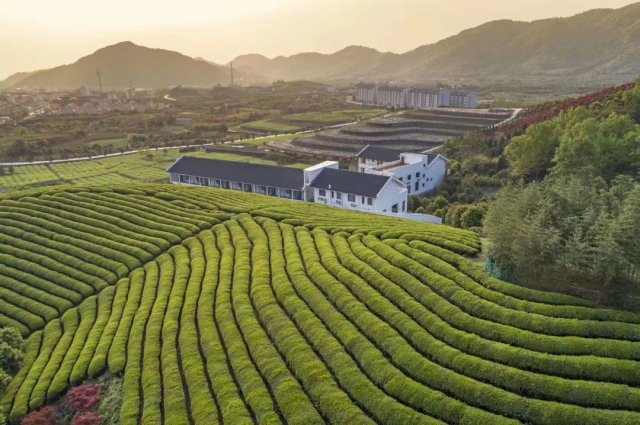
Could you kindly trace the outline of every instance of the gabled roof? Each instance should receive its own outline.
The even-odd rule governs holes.
[[[392,177],[387,175],[370,174],[330,168],[326,168],[319,173],[319,175],[311,182],[310,186],[315,188],[336,191],[355,195],[375,198],[382,189]]]
[[[304,181],[303,170],[287,167],[281,167],[259,164],[255,164],[232,161],[182,156],[167,170],[168,172],[193,176],[226,180],[270,186],[297,190],[301,190],[304,185]]]
[[[357,154],[358,158],[370,159],[375,160],[379,160],[387,162],[394,161],[400,159],[400,155],[403,151],[386,148],[376,147],[368,145]]]

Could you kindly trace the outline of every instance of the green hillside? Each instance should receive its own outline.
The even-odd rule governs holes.
[[[480,246],[476,233],[232,191],[159,185],[67,186],[7,194],[0,201],[0,325],[17,327],[27,339],[24,366],[15,376],[0,403],[10,420],[17,423],[27,412],[54,401],[73,386],[107,373],[123,377],[122,424],[309,423],[468,424],[631,424],[640,422],[640,314],[589,307],[587,302],[571,297],[527,289],[491,278],[464,257],[477,254]]]

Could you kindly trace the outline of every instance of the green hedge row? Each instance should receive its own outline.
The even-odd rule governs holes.
[[[463,324],[458,327],[489,339],[540,352],[552,354],[581,355],[587,355],[623,359],[640,359],[640,344],[631,341],[609,340],[569,336],[561,336],[545,335],[500,323],[497,317],[487,319],[474,316],[476,308],[481,309],[484,305],[476,300],[470,300],[469,293],[458,287],[453,287],[449,290],[437,290],[451,285],[450,281],[425,267],[421,264],[405,256],[388,245],[374,238],[364,236],[363,243],[395,266],[413,276],[421,283],[413,297],[420,299],[426,295],[432,297],[436,295],[439,302],[455,306]],[[495,313],[500,315],[500,310]]]
[[[85,343],[77,358],[70,375],[69,380],[71,384],[78,384],[88,376],[88,371],[89,365],[93,357],[100,340],[102,334],[110,316],[116,292],[116,287],[112,286],[104,289],[98,296],[97,303],[97,309],[96,318],[88,335]]]
[[[117,284],[113,298],[112,305],[109,313],[109,317],[102,331],[99,336],[99,339],[87,368],[87,373],[90,378],[98,377],[107,367],[107,360],[110,347],[118,327],[127,298],[129,290],[129,279],[122,279]]]
[[[404,382],[394,379],[386,379],[379,366],[380,360],[363,361],[370,349],[354,338],[349,325],[325,305],[306,272],[295,237],[293,227],[280,223],[286,266],[287,279],[277,286],[277,293],[282,292],[283,302],[289,314],[303,332],[349,396],[378,423],[443,423],[433,417],[418,411],[407,403],[425,404],[420,394],[410,395],[412,388],[405,388],[404,393],[408,402],[401,402],[390,394],[403,390]],[[434,393],[429,401],[435,404],[443,402],[443,395]],[[441,403],[440,408],[445,414],[446,405]],[[357,351],[351,354],[347,349]]]
[[[208,230],[198,234],[198,240],[201,244],[205,260],[205,268],[202,283],[202,289],[197,308],[197,321],[200,332],[200,339],[203,352],[206,358],[206,370],[210,378],[214,393],[217,397],[222,417],[222,422],[232,422],[240,424],[253,424],[251,411],[244,397],[235,373],[232,368],[231,359],[227,353],[228,349],[224,344],[217,315],[217,301],[220,287],[220,265],[221,257],[213,231]]]
[[[295,233],[297,248],[310,282],[300,289],[310,308],[316,313],[357,360],[360,366],[365,369],[372,380],[404,403],[427,414],[445,421],[457,423],[472,417],[495,423],[513,423],[509,419],[492,414],[471,406],[417,380],[414,375],[407,375],[406,369],[402,370],[397,367],[397,362],[404,363],[407,353],[398,352],[391,354],[382,347],[389,345],[395,346],[393,337],[386,333],[387,325],[383,323],[364,322],[373,317],[370,312],[359,308],[343,285],[335,281],[320,262],[312,237],[306,229],[296,228]],[[373,326],[365,330],[363,326]]]
[[[123,383],[123,393],[120,419],[123,424],[133,423],[137,424],[142,414],[140,410],[140,405],[141,401],[140,396],[142,371],[141,369],[143,348],[145,344],[145,331],[153,305],[155,301],[158,289],[160,269],[158,263],[154,261],[146,265],[144,271],[144,277],[145,277],[140,306],[136,311],[127,342],[126,364],[124,371],[125,379]]]
[[[326,235],[316,234],[318,248],[324,247],[322,259],[328,269],[332,269],[335,274],[346,285],[352,288],[354,295],[379,317],[383,318],[408,340],[421,353],[433,361],[449,369],[514,393],[546,400],[552,400],[589,407],[634,410],[640,403],[640,390],[623,385],[618,385],[598,382],[569,380],[543,374],[534,373],[486,360],[480,357],[467,354],[446,344],[435,335],[439,329],[426,318],[430,312],[419,308],[418,304],[392,282],[373,269],[365,262],[355,259],[346,240],[334,238],[329,242]],[[416,309],[413,314],[407,313],[397,305],[401,301]],[[339,256],[348,271],[343,270],[338,258]],[[458,331],[453,328],[448,328],[444,333]],[[458,336],[465,336],[463,332],[457,332]],[[336,253],[330,251],[332,244]],[[367,282],[375,288],[368,287]]]
[[[236,286],[242,285],[241,278],[249,279],[247,267],[248,258],[244,258],[245,264],[239,264],[229,231],[226,226],[220,225],[213,228],[216,238],[216,243],[220,253],[219,279],[215,310],[216,318],[229,359],[239,385],[243,392],[245,399],[258,422],[276,423],[280,422],[276,401],[274,399],[274,389],[267,386],[266,380],[258,370],[259,366],[256,362],[257,353],[252,354],[248,346],[249,336],[245,337],[241,328],[242,313],[237,311],[234,299],[237,295]]]
[[[262,303],[273,302],[273,295],[270,290],[271,274],[268,245],[263,231],[258,227],[249,227],[254,239],[250,241],[239,221],[256,224],[246,214],[226,223],[235,252],[233,291],[233,307],[244,338],[262,375],[269,386],[283,418],[288,424],[318,424],[324,423],[292,367],[286,363],[278,350],[278,341],[267,332],[267,328],[276,325],[271,322],[271,317],[266,318],[260,314]]]
[[[538,314],[530,311],[524,311],[527,303],[517,301],[490,290],[478,284],[455,268],[428,254],[401,243],[392,245],[397,251],[414,260],[446,279],[446,284],[440,284],[438,291],[443,294],[451,294],[458,289],[462,288],[467,295],[465,300],[461,299],[467,305],[475,305],[474,314],[485,319],[492,318],[505,324],[543,334],[562,336],[580,336],[590,338],[608,338],[635,341],[640,340],[640,328],[637,324],[607,321],[597,321],[585,319],[561,318]]]
[[[97,267],[90,272],[108,281],[113,281],[124,276],[131,269],[140,265],[140,261],[126,253],[114,251],[106,246],[95,245],[88,249],[89,245],[86,241],[59,235],[44,228],[12,220],[0,219],[0,230],[8,243],[15,242],[9,237],[18,238],[23,241],[28,241],[31,248],[42,246],[61,252],[70,258],[74,263],[80,262],[92,264]],[[47,234],[43,237],[41,233]]]
[[[78,309],[69,309],[60,319],[49,323],[56,323],[61,329],[60,337],[53,344],[53,349],[47,357],[45,366],[32,390],[29,402],[29,408],[32,410],[40,407],[48,400],[47,395],[52,382],[61,365],[65,355],[72,341],[79,324],[79,314]]]
[[[64,301],[60,302],[60,312],[64,311],[68,308],[78,303],[83,299],[81,294],[54,283],[45,278],[32,273],[31,263],[11,256],[3,256],[0,253],[0,260],[4,261],[3,266],[0,270],[0,275],[9,279],[9,283],[15,281],[16,285],[11,287],[14,289],[23,286],[30,287],[39,290]]]
[[[303,326],[303,310],[296,308],[296,300],[291,289],[291,283],[285,269],[285,262],[282,241],[279,228],[273,221],[263,222],[265,229],[246,216],[239,216],[238,221],[245,230],[254,246],[254,267],[269,270],[271,274],[270,281],[263,272],[263,278],[252,285],[252,298],[259,316],[281,352],[284,356],[322,416],[315,414],[308,419],[310,423],[339,422],[362,423],[372,423],[358,405],[353,402],[336,377],[336,373],[322,359],[323,353],[314,346]],[[289,316],[288,312],[293,310],[300,313]],[[299,420],[304,423],[307,419],[303,415]],[[272,286],[271,281],[280,283]],[[315,339],[322,336],[315,334]]]
[[[205,259],[202,245],[197,238],[189,238],[184,243],[188,251],[187,255],[188,261],[183,267],[179,263],[177,268],[184,267],[190,270],[183,303],[181,307],[180,325],[177,344],[180,348],[180,355],[183,374],[188,389],[190,405],[189,409],[195,423],[207,423],[212,424],[219,423],[222,415],[213,387],[211,380],[206,371],[206,355],[203,349],[200,325],[197,321],[197,316],[202,289],[205,270]],[[207,322],[201,326],[210,326]]]
[[[451,252],[429,244],[417,241],[408,243],[411,247],[427,253],[438,258],[456,268],[475,282],[496,293],[496,299],[502,298],[516,309],[556,317],[563,317],[590,320],[615,321],[640,324],[640,314],[627,311],[582,306],[587,303],[583,300],[565,295],[531,289],[496,279],[464,258]],[[519,300],[530,301],[525,304],[519,302]],[[397,242],[391,240],[392,244]],[[564,306],[567,304],[575,305]]]
[[[640,370],[635,361],[603,358],[592,356],[551,355],[517,347],[482,337],[465,328],[472,323],[469,316],[462,312],[455,306],[440,301],[440,297],[431,292],[423,291],[423,285],[414,277],[392,265],[363,244],[359,235],[348,236],[348,251],[345,242],[346,235],[337,235],[333,242],[341,246],[340,257],[348,268],[351,265],[366,275],[367,280],[379,288],[384,288],[384,294],[421,324],[427,331],[442,341],[464,352],[499,363],[546,374],[562,376],[567,378],[622,383],[632,385],[640,385]],[[383,286],[381,282],[391,283]]]
[[[129,253],[139,258],[150,258],[154,255],[158,255],[169,246],[166,241],[156,238],[148,238],[108,222],[103,217],[97,218],[71,212],[64,209],[65,203],[51,204],[40,200],[39,202],[18,201],[3,201],[0,217],[5,217],[48,229],[59,234],[67,234],[79,240],[86,240],[99,244],[106,243],[108,247],[123,252],[127,252],[126,247],[130,247]]]
[[[357,284],[353,274],[340,267],[336,259],[327,234],[314,229],[316,250],[306,249],[308,234],[301,231],[297,232],[298,240],[303,252],[308,254],[305,258],[305,263],[317,284],[325,287],[324,293],[333,299],[334,305],[383,350],[393,359],[397,365],[424,384],[433,385],[466,401],[485,409],[521,420],[539,423],[557,423],[558,419],[563,423],[581,424],[595,416],[602,423],[617,423],[640,419],[640,413],[621,411],[605,411],[528,398],[474,380],[463,374],[456,374],[449,370],[431,362],[422,356],[386,322],[373,314],[343,285],[348,285],[352,290],[361,292],[361,297],[368,300],[383,311],[385,306],[391,309],[385,311],[379,316],[401,321],[391,304],[387,303],[364,282]],[[587,405],[601,405],[597,391],[590,392],[583,386],[569,386],[563,391],[582,390],[585,400],[579,400]],[[485,365],[465,364],[464,356],[460,356],[455,361],[466,372],[480,373],[474,369],[478,367],[486,379],[490,374]],[[493,375],[506,385],[512,380],[518,382],[518,377],[511,375],[516,370],[511,370],[508,376]],[[627,400],[615,406],[619,408],[638,405],[637,401]],[[407,331],[415,340],[419,326]],[[562,381],[546,382],[548,390]],[[426,350],[432,341],[423,341],[421,345]],[[320,265],[332,267],[333,273],[325,271]],[[618,396],[624,395],[630,397],[633,393],[619,391]],[[610,385],[609,389],[623,389],[623,386]],[[552,412],[553,420],[545,419]],[[453,353],[442,353],[442,358]],[[607,402],[615,403],[613,396]],[[338,281],[334,273],[342,276]],[[476,394],[483,394],[479,399]],[[559,390],[556,395],[563,393]]]
[[[141,381],[142,391],[144,398],[144,404],[140,421],[146,424],[161,423],[163,396],[163,386],[166,382],[161,378],[165,366],[161,361],[162,351],[161,341],[162,337],[162,328],[172,286],[175,271],[175,267],[172,257],[168,254],[164,254],[156,260],[159,265],[158,290],[148,320],[145,333]]]

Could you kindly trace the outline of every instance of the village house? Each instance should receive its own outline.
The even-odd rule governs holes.
[[[346,209],[383,214],[407,214],[408,195],[418,195],[430,192],[441,183],[445,176],[448,160],[440,155],[409,153],[368,146],[358,154],[358,171],[341,170],[337,161],[327,161],[302,169],[184,156],[175,161],[168,170],[171,182],[178,185],[201,186],[255,193],[298,201],[307,201]]]

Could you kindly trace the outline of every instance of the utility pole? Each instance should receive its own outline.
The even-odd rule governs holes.
[[[234,84],[233,66],[233,64],[234,63],[230,62],[230,85],[233,86]]]
[[[99,69],[96,70],[99,85],[100,93],[103,94],[103,87],[101,78],[101,74]]]

